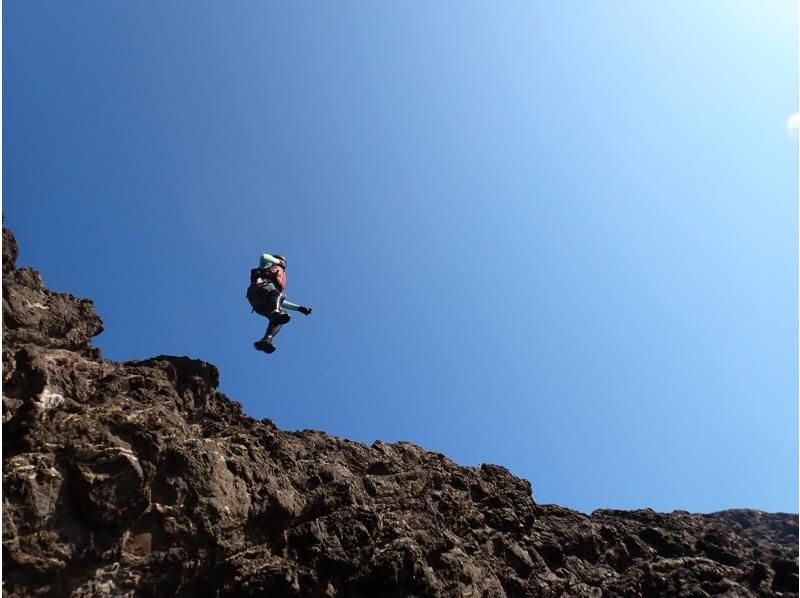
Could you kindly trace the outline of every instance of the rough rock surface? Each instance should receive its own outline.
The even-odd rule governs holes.
[[[499,466],[460,467],[444,456],[407,443],[362,445],[314,431],[286,432],[243,415],[240,405],[217,391],[218,371],[213,365],[186,357],[164,356],[123,363],[102,359],[90,340],[103,329],[90,301],[46,290],[35,270],[15,268],[16,244],[11,232],[3,230],[3,575],[5,596],[346,596],[350,597],[467,596],[761,596],[798,595],[798,523],[795,515],[739,510],[709,514],[597,511],[590,516],[533,501],[530,484]]]

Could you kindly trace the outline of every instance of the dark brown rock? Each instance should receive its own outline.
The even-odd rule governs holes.
[[[102,359],[90,340],[103,329],[90,301],[47,290],[35,270],[15,268],[16,246],[12,233],[3,230],[3,558],[5,596],[419,596],[758,596],[797,595],[797,516],[745,510],[709,514],[597,511],[590,516],[533,501],[530,484],[499,466],[460,467],[442,455],[407,443],[362,445],[314,431],[282,432],[267,420],[254,421],[217,389],[219,374],[215,366],[189,357],[163,356],[123,364]]]

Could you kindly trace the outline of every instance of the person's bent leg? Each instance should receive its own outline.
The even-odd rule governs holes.
[[[271,324],[283,325],[289,322],[291,318],[289,314],[281,309],[281,305],[283,301],[284,296],[283,292],[276,292],[271,295],[269,300],[270,312],[269,318]]]
[[[254,344],[257,349],[270,353],[275,352],[274,336],[279,332],[286,320],[278,316],[281,314],[280,306],[282,298],[282,293],[275,292],[269,295],[267,302],[266,302],[269,324],[263,338]]]

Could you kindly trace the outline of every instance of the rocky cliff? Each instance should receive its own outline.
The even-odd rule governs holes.
[[[798,524],[796,516],[741,509],[710,514],[598,511],[589,516],[532,500],[531,485],[499,466],[460,467],[444,456],[407,443],[362,445],[314,431],[284,432],[267,420],[257,421],[243,414],[240,405],[217,391],[218,371],[211,363],[168,355],[122,363],[102,359],[90,339],[103,330],[91,301],[47,290],[36,270],[15,267],[17,249],[13,234],[3,230],[3,579],[5,596],[327,596],[331,597],[538,596],[755,596],[798,595]]]

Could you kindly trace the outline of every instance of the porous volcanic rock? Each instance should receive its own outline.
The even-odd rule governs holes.
[[[461,467],[444,456],[407,443],[363,445],[314,431],[284,432],[267,420],[257,421],[243,414],[240,405],[217,391],[218,371],[212,364],[186,357],[166,356],[122,363],[102,359],[90,339],[103,329],[90,301],[47,290],[36,270],[15,267],[17,249],[13,234],[3,230],[3,579],[5,596],[272,596],[381,597],[756,596],[798,595],[798,524],[796,516],[741,509],[710,514],[598,511],[589,516],[557,506],[534,503],[530,484],[499,466]]]

